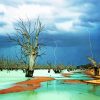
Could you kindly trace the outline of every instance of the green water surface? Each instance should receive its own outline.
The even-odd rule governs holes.
[[[16,93],[2,94],[0,96],[0,100],[100,100],[100,86],[93,85],[89,84],[73,84],[63,83],[63,79],[58,79],[56,80],[47,82],[43,82],[41,85],[41,87],[33,91],[28,91]],[[90,78],[88,76],[81,73],[76,73],[72,75],[71,74],[71,78],[76,78],[85,80]]]

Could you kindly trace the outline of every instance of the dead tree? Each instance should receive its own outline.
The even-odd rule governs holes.
[[[28,69],[26,71],[26,77],[31,77],[33,76],[34,68],[36,61],[36,59],[39,55],[40,57],[39,51],[40,45],[39,40],[39,36],[41,32],[42,32],[44,27],[39,19],[39,17],[34,23],[34,24],[29,20],[26,22],[24,22],[21,18],[18,22],[18,24],[16,28],[15,27],[16,33],[14,37],[13,38],[10,34],[9,38],[12,42],[16,42],[18,46],[19,45],[21,48],[21,52],[24,56],[25,57],[29,58],[28,59]]]
[[[91,63],[93,65],[92,68],[94,69],[94,73],[95,77],[97,75],[99,75],[99,70],[97,62],[92,58],[90,57],[88,57],[88,59]]]

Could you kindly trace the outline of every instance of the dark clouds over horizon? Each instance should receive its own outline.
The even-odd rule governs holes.
[[[83,35],[78,35],[72,34],[74,35],[70,34],[51,34],[41,33],[39,37],[39,42],[44,44],[44,46],[49,46],[54,47],[56,45],[60,47],[71,47],[84,46],[82,47],[89,46],[91,41],[91,44],[92,42],[96,42],[98,46],[99,42],[98,42],[100,39],[100,35],[99,34],[95,35],[90,33],[90,37],[89,37],[89,34]],[[11,41],[8,36],[5,36],[1,35],[0,42],[0,46],[1,48],[4,47],[11,45],[14,46],[12,45],[17,45],[17,44]],[[91,40],[89,43],[89,38],[92,38],[91,39]]]

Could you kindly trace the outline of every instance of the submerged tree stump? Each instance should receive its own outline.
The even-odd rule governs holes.
[[[26,70],[26,74],[25,77],[33,77],[34,70]]]
[[[59,69],[54,69],[52,70],[56,73],[61,73],[61,70]]]
[[[97,76],[99,75],[99,68],[98,67],[94,67],[94,75]]]

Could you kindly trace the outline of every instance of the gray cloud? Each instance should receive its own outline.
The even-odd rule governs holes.
[[[4,16],[4,12],[0,12],[0,16]]]
[[[54,34],[49,34],[43,33],[45,34],[41,34],[40,38],[40,42],[44,43],[46,46],[55,46],[55,42],[56,40],[57,45],[63,47],[68,47],[81,46],[88,45],[89,42],[88,37],[89,39],[88,35],[77,35],[70,33],[66,34],[62,33],[64,34],[61,34],[57,35],[59,34],[53,35]]]
[[[70,33],[72,32],[66,32],[62,30],[62,31],[58,29],[57,28],[54,23],[58,23],[62,22],[61,23],[69,21],[76,19],[77,15],[75,18],[69,18],[69,15],[67,18],[67,13],[64,17],[64,15],[62,16],[58,15],[63,13],[61,12],[60,13],[58,8],[58,12],[59,14],[52,16],[53,18],[54,16],[53,22],[49,24],[48,25],[48,20],[47,22],[46,30],[45,33],[47,34],[42,34],[44,35],[40,38],[46,43],[46,45],[54,46],[54,41],[58,41],[59,46],[70,46],[81,45],[81,44],[83,45],[87,43],[87,41],[83,41],[87,38],[86,37],[85,35],[84,37],[78,34],[85,33],[85,29],[84,31],[84,33],[82,28],[86,27],[88,29],[92,29],[92,31],[90,30],[88,31],[92,32],[94,32],[94,34],[98,34],[98,33],[100,29],[100,17],[99,10],[100,4],[100,0],[76,0],[78,1],[74,0],[65,0],[66,2],[66,3],[62,9],[63,9],[62,11],[65,10],[66,14],[67,9],[71,9],[74,10],[71,12],[69,13],[73,13],[73,11],[78,13],[82,13],[83,14],[79,16],[80,23],[74,23],[75,28],[76,27],[80,27],[80,33],[75,33],[77,32]],[[32,2],[31,0],[0,0],[1,5],[2,4],[9,5],[17,5],[25,3],[28,4],[35,4],[35,3],[40,5],[44,4],[47,5],[45,4],[50,4],[49,2],[45,2],[45,1],[41,3],[40,1],[39,3],[39,0],[36,2],[37,1]],[[2,27],[7,24],[2,22],[1,22],[0,26]],[[97,27],[95,31],[93,31],[94,28],[95,27]],[[17,23],[14,23],[14,27],[16,24]],[[66,5],[69,3],[69,6]],[[3,13],[0,14],[1,15],[3,15]],[[76,35],[73,35],[73,33],[74,33]],[[75,7],[76,9],[76,10],[74,9]],[[86,5],[88,6],[83,6]],[[47,20],[49,19],[45,19]],[[77,28],[76,30],[78,30]],[[54,35],[53,33],[54,31]]]
[[[14,5],[18,3],[19,1],[19,3],[24,0],[18,1],[20,0],[0,0],[0,3],[6,5]]]
[[[54,47],[55,45],[55,40],[57,44],[59,47],[67,47],[82,46],[87,45],[88,41],[88,36],[84,35],[80,35],[80,37],[78,34],[78,36],[71,33],[72,34],[61,34],[57,35],[59,34],[54,35],[54,34],[41,33],[39,38],[39,42],[44,44],[46,46],[50,46]],[[9,38],[6,36],[0,36],[0,44],[1,48],[3,46],[7,47],[6,46],[12,45],[16,45],[16,43],[9,42]]]
[[[5,27],[3,26],[7,25],[7,23],[0,21],[0,27]]]
[[[80,18],[82,22],[86,23],[87,25],[89,23],[97,25],[97,27],[100,26],[100,14],[97,12],[92,12],[89,14],[87,14],[83,16]]]
[[[93,28],[93,25],[91,23],[82,21],[80,23],[76,23],[73,25],[78,26],[84,27]]]
[[[9,6],[15,6],[15,7],[19,5],[26,4],[31,4],[29,5],[33,4],[44,5],[48,5],[50,3],[46,2],[41,2],[41,0],[0,0],[0,4],[3,4]]]
[[[76,0],[78,1],[74,0],[66,0],[66,3],[69,2],[73,5],[71,6],[75,5],[74,6],[84,5],[82,4],[87,4],[88,3],[97,5],[100,4],[100,1],[98,0]]]

